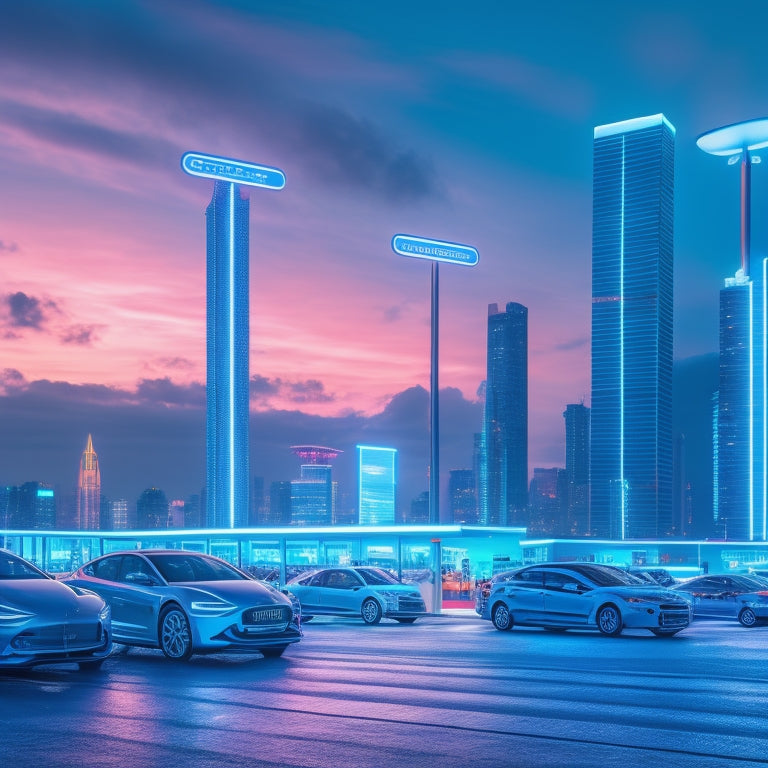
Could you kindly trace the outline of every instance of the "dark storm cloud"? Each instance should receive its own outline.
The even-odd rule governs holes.
[[[160,486],[172,499],[200,493],[205,475],[205,410],[203,386],[179,387],[166,380],[142,381],[136,393],[94,385],[80,386],[48,381],[25,382],[20,372],[9,369],[0,375],[6,394],[0,397],[0,424],[14,436],[14,450],[8,452],[0,469],[0,483],[17,485],[30,480],[46,481],[68,491],[76,484],[78,463],[88,434],[92,434],[102,473],[102,490],[109,499],[126,498],[132,503],[145,487]],[[427,488],[429,437],[426,429],[429,395],[419,387],[397,394],[383,412],[369,418],[356,413],[334,418],[309,415],[298,411],[267,411],[251,414],[251,472],[268,482],[296,479],[301,461],[290,450],[292,445],[306,444],[327,445],[344,451],[334,462],[334,476],[339,482],[341,492],[353,498],[356,491],[356,445],[365,443],[398,449],[400,504],[406,508],[414,497]],[[445,482],[450,469],[471,467],[471,435],[479,425],[480,405],[464,401],[456,389],[441,391],[441,421],[445,438],[442,451]]]
[[[250,380],[250,397],[252,401],[264,405],[268,405],[271,398],[276,397],[298,404],[312,403],[331,402],[335,400],[334,396],[325,392],[323,383],[314,379],[293,382],[280,378],[269,379],[259,375],[253,375]]]
[[[10,311],[10,326],[18,328],[32,328],[38,330],[42,328],[46,320],[46,316],[44,310],[46,306],[50,306],[50,303],[43,303],[38,299],[21,292],[16,292],[6,296],[5,299]]]
[[[583,337],[575,338],[556,345],[555,348],[558,351],[567,351],[584,348],[588,346],[590,339],[586,336]]]
[[[190,121],[237,136],[244,151],[267,142],[290,157],[300,156],[304,170],[316,180],[365,191],[379,199],[413,201],[436,195],[439,186],[429,162],[414,149],[400,147],[377,124],[340,107],[308,100],[303,94],[313,93],[314,85],[279,60],[305,55],[298,34],[290,37],[285,50],[259,52],[259,45],[244,45],[244,38],[256,40],[270,31],[256,15],[241,14],[235,9],[196,4],[194,13],[175,3],[144,5],[116,1],[104,4],[79,0],[62,4],[51,0],[36,0],[16,4],[4,14],[0,30],[0,63],[40,71],[47,80],[54,71],[59,81],[105,91],[105,98],[119,99],[122,94],[136,102],[160,104],[168,120],[186,131]],[[110,129],[72,114],[53,114],[40,108],[6,103],[1,118],[39,137],[65,145],[144,163],[179,154],[178,147],[140,137],[131,131]]]

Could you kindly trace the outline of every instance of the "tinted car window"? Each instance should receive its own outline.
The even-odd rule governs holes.
[[[135,580],[136,573],[157,580],[150,565],[141,557],[136,555],[125,555],[122,559],[119,576],[120,581],[129,583]]]
[[[353,573],[341,570],[331,570],[324,574],[325,577],[323,585],[330,588],[345,589],[349,589],[361,586],[361,582],[357,576]]]
[[[120,563],[123,557],[119,556],[102,558],[93,564],[93,574],[95,578],[107,581],[118,581],[119,575]]]
[[[198,582],[228,580],[244,580],[248,578],[232,567],[225,563],[199,556],[171,555],[154,554],[146,556],[168,583],[185,582],[194,581]]]
[[[637,585],[638,581],[634,576],[617,569],[601,568],[597,566],[586,565],[582,566],[581,565],[572,569],[584,575],[594,583],[599,586],[620,586]]]
[[[399,584],[398,580],[390,574],[380,569],[374,568],[364,568],[356,570],[356,572],[368,585]]]
[[[567,584],[574,584],[578,587],[584,588],[584,585],[577,580],[573,575],[560,572],[553,571],[545,573],[545,588],[562,591],[563,587]]]
[[[8,580],[13,579],[44,579],[48,578],[45,574],[10,553],[0,553],[0,579]]]
[[[514,575],[510,581],[517,582],[522,582],[526,585],[537,586],[543,586],[544,580],[544,573],[540,570],[535,569],[531,570],[523,570]]]

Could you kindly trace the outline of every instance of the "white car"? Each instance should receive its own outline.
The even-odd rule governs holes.
[[[404,584],[381,568],[356,566],[324,568],[301,574],[288,581],[284,589],[300,601],[302,621],[307,622],[317,615],[327,615],[361,617],[366,624],[378,624],[382,618],[391,618],[401,623],[412,623],[426,614],[425,603],[417,587]]]
[[[552,630],[595,629],[606,635],[619,635],[624,628],[647,629],[658,636],[671,636],[686,628],[692,619],[690,603],[675,592],[656,585],[643,583],[631,575],[615,568],[588,563],[545,563],[526,567],[504,575],[504,579],[492,583],[489,595],[478,606],[478,611],[483,618],[490,620],[498,630],[507,631],[516,625],[541,627]]]

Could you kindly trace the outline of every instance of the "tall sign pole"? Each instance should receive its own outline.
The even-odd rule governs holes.
[[[207,286],[206,331],[207,335],[206,428],[206,514],[208,526],[218,528],[235,528],[247,525],[249,485],[249,295],[248,291],[249,237],[248,204],[239,194],[240,185],[282,190],[286,176],[278,169],[233,159],[192,152],[187,152],[181,158],[182,170],[188,174],[215,181],[213,197],[207,211]]]
[[[439,261],[467,266],[475,266],[479,260],[478,250],[471,246],[402,234],[398,234],[393,237],[391,244],[393,251],[400,255],[424,259],[432,261],[431,284],[431,365],[430,388],[430,487],[429,495],[430,513],[430,524],[440,523],[439,484],[440,473],[439,466],[439,389],[438,385],[439,309]]]

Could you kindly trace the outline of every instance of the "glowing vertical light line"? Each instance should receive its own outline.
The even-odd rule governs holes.
[[[749,448],[748,453],[749,458],[748,465],[749,478],[748,483],[748,491],[749,495],[748,510],[749,540],[754,540],[754,480],[755,458],[754,431],[754,342],[753,303],[753,291],[754,281],[750,279],[748,283],[748,359],[749,393],[748,406],[749,412],[748,427],[749,431],[748,444]]]
[[[762,333],[761,337],[762,369],[762,410],[761,414],[762,426],[762,443],[760,447],[762,463],[762,486],[760,499],[762,516],[762,539],[766,540],[768,536],[768,431],[768,301],[768,258],[762,260],[762,283],[761,288],[762,310]]]
[[[620,387],[620,485],[621,539],[625,539],[626,523],[626,510],[625,501],[626,495],[624,469],[624,421],[625,417],[624,408],[624,296],[625,218],[625,150],[626,138],[622,135],[621,178],[621,203],[620,226],[620,285],[619,292],[620,298],[619,302],[620,308],[620,356],[619,365]]]
[[[235,483],[235,373],[234,369],[235,347],[234,339],[235,331],[235,271],[234,267],[235,253],[234,235],[235,229],[235,193],[236,185],[232,182],[229,186],[229,296],[229,422],[229,471],[230,501],[229,517],[230,527],[234,527]]]

